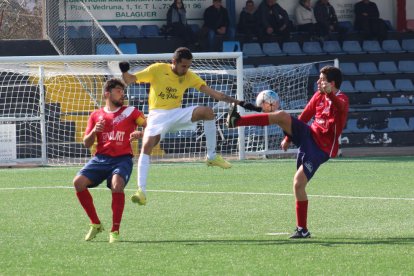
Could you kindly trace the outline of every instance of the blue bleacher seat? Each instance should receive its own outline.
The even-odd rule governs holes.
[[[341,54],[345,54],[345,52],[343,51],[339,42],[339,41],[334,40],[336,41],[325,41],[323,42],[323,46],[322,48],[325,53],[330,54],[337,55]]]
[[[293,55],[291,56],[300,55],[305,55],[302,50],[298,42],[284,42],[282,45],[282,51],[288,55]]]
[[[362,43],[362,49],[367,52],[370,53],[383,53],[385,52],[381,47],[380,43],[376,40],[364,40]]]
[[[122,37],[127,38],[136,38],[140,37],[140,32],[138,27],[134,25],[122,25],[120,28],[120,33]]]
[[[251,42],[253,43],[244,43],[243,46],[243,55],[246,57],[254,57],[263,56],[265,55],[259,43],[255,42]]]
[[[118,46],[124,55],[125,54],[137,54],[138,52],[137,46],[136,43],[120,43]]]
[[[223,41],[223,46],[222,51],[225,52],[240,52],[241,50],[240,42],[238,41]]]
[[[408,98],[406,97],[392,97],[391,99],[391,103],[394,105],[410,105],[410,102]]]
[[[66,34],[68,38],[73,39],[79,38],[79,35],[77,30],[76,27],[72,26],[67,26],[66,29]],[[59,36],[62,37],[65,35],[65,27],[63,26],[59,26],[58,31]]]
[[[390,53],[402,53],[406,51],[402,49],[400,44],[398,40],[392,39],[390,40],[384,40],[382,43],[382,49],[387,52]]]
[[[263,43],[263,52],[268,56],[283,56],[286,54],[284,53],[283,53],[280,47],[278,42],[265,42],[267,43]]]
[[[367,126],[365,126],[362,128],[358,127],[358,120],[356,119],[348,119],[346,127],[343,132],[346,133],[365,133],[370,132],[370,131]]]
[[[96,47],[96,54],[101,55],[112,55],[116,54],[116,51],[113,45],[109,44],[97,44]]]
[[[378,69],[381,73],[388,74],[395,74],[399,73],[398,67],[394,61],[379,61],[378,64]]]
[[[78,31],[79,37],[82,38],[91,38],[92,36],[92,27],[90,26],[79,26]]]
[[[157,25],[152,24],[150,25],[143,25],[142,24],[140,33],[142,37],[155,37],[159,36],[159,26]]]
[[[387,98],[383,97],[375,97],[371,99],[371,105],[389,105],[390,103]]]
[[[305,41],[303,44],[302,48],[303,52],[307,54],[308,55],[321,55],[325,54],[322,49],[320,43],[316,41]]]
[[[319,70],[326,66],[334,66],[334,62],[332,61],[325,61],[327,62],[322,62],[318,63],[318,66]]]
[[[111,38],[121,38],[121,35],[119,30],[117,26],[113,25],[104,25],[103,28]]]
[[[382,79],[380,80],[375,80],[374,82],[374,86],[377,91],[382,92],[391,92],[396,91],[396,90],[391,80],[387,79]]]
[[[396,117],[392,118],[389,118],[388,121],[388,128],[392,131],[411,131],[411,129],[407,123],[407,121],[402,117]]]
[[[360,73],[355,63],[351,62],[342,62],[344,63],[339,63],[339,67],[344,75],[359,75]]]
[[[362,54],[366,52],[364,51],[363,51],[359,42],[354,40],[344,40],[343,43],[342,47],[343,51],[344,51],[349,54]]]
[[[346,93],[353,93],[357,92],[356,90],[350,81],[346,80],[344,80],[341,85],[340,90]]]
[[[398,63],[398,67],[400,72],[407,73],[414,73],[414,60],[400,60]]]
[[[413,130],[414,130],[414,117],[410,117],[408,123],[410,129]]]
[[[395,87],[397,91],[412,92],[414,92],[414,85],[411,79],[396,79],[395,82]]]
[[[243,64],[243,68],[247,69],[250,68],[254,68],[256,67],[252,64]]]
[[[402,49],[409,52],[414,52],[414,39],[403,39],[401,43]]]
[[[358,69],[361,74],[369,75],[376,74],[380,74],[380,72],[378,70],[377,65],[373,62],[360,62],[358,65]]]
[[[356,80],[354,84],[356,90],[360,92],[377,92],[375,88],[370,80]]]

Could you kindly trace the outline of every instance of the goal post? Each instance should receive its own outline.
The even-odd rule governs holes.
[[[121,61],[128,60],[131,65],[131,72],[136,72],[155,62],[171,63],[173,53],[164,54],[116,55],[5,57],[0,58],[0,133],[0,137],[5,136],[4,142],[0,139],[0,146],[3,152],[8,152],[7,157],[0,159],[0,164],[11,163],[17,164],[28,163],[55,165],[77,165],[85,163],[95,149],[88,149],[83,146],[82,140],[88,117],[92,111],[103,105],[102,90],[104,82],[111,77],[122,77],[117,64]],[[235,97],[243,94],[243,65],[241,53],[194,53],[192,70],[201,76],[211,87]],[[153,152],[153,160],[201,160],[205,158],[205,138],[203,124],[199,122],[195,131],[186,130],[167,134],[165,138]],[[237,155],[237,136],[230,136],[223,129],[225,117],[229,106],[217,101],[203,93],[191,89],[184,95],[183,106],[196,105],[207,105],[212,107],[217,117],[218,135],[218,150],[230,155]],[[148,115],[148,96],[149,86],[145,84],[134,84],[127,88],[128,103],[137,107]],[[135,154],[139,155],[139,144],[134,142],[133,146]],[[233,145],[228,145],[227,140],[233,140]]]
[[[86,149],[82,142],[88,118],[91,112],[103,105],[102,90],[104,82],[111,77],[122,77],[117,64],[121,61],[130,61],[132,74],[155,62],[171,63],[173,54],[164,54],[53,56],[15,57],[0,57],[0,150],[3,156],[0,160],[0,165],[12,163],[32,163],[48,165],[77,165],[85,163],[94,152],[94,148]],[[308,91],[308,79],[313,63],[273,66],[254,68],[243,68],[243,53],[195,53],[191,69],[205,80],[209,86],[230,96],[253,103],[258,93],[265,89],[272,89],[279,93],[282,103],[282,108],[292,113],[299,113],[307,101]],[[242,159],[252,156],[261,156],[278,152],[280,140],[283,136],[281,129],[276,126],[262,127],[244,127],[229,129],[225,125],[229,104],[218,101],[194,89],[189,89],[183,99],[183,107],[193,105],[204,105],[212,107],[216,115],[217,137],[217,151],[229,158]],[[199,122],[195,130],[185,130],[167,134],[163,140],[152,152],[152,161],[199,161],[205,158],[205,137],[203,123]],[[147,114],[149,85],[144,83],[130,85],[127,89],[127,102]],[[133,143],[134,154],[139,155],[140,143]],[[240,113],[246,112],[240,108]]]

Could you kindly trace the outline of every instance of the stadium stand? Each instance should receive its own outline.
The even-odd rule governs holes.
[[[305,55],[302,50],[300,46],[299,42],[295,41],[291,42],[285,42],[282,44],[282,48],[283,52],[290,56]]]
[[[120,32],[117,26],[113,25],[104,25],[103,28],[108,34],[111,38],[120,38],[122,37]]]
[[[118,46],[124,55],[125,54],[136,54],[138,53],[138,49],[137,48],[136,43],[120,43]]]
[[[250,57],[265,56],[265,54],[262,49],[260,44],[258,43],[253,42],[251,43],[244,43],[242,47],[243,47],[243,53],[245,57]]]
[[[120,28],[120,33],[123,38],[139,38],[140,36],[140,32],[138,27],[134,25],[122,25]]]
[[[277,42],[267,42],[263,43],[263,51],[265,55],[270,56],[282,56],[286,55],[281,49],[279,43]]]
[[[225,52],[237,52],[241,51],[240,41],[223,41],[223,47],[222,51]]]

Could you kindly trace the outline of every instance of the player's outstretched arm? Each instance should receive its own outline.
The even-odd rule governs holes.
[[[128,85],[136,82],[136,76],[131,74],[128,72],[130,68],[130,64],[128,62],[124,61],[119,63],[119,67],[122,73],[122,77],[125,83]]]

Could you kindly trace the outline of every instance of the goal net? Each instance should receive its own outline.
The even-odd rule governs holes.
[[[0,59],[0,164],[35,163],[54,165],[76,165],[85,163],[94,152],[94,148],[85,148],[82,141],[88,118],[91,112],[103,105],[102,88],[105,81],[112,77],[120,77],[118,66],[119,61],[128,60],[131,64],[131,72],[136,72],[155,62],[171,62],[172,54],[149,54],[143,55],[65,56],[27,57],[4,57]],[[308,93],[308,76],[312,63],[243,69],[242,53],[195,53],[192,70],[201,76],[210,87],[234,97],[253,102],[258,92],[265,89],[272,89],[278,92],[281,99],[283,108],[293,113],[299,112],[306,102]],[[183,106],[196,105],[206,105],[212,107],[216,115],[217,137],[217,151],[228,157],[244,158],[248,155],[260,155],[267,154],[278,148],[282,133],[279,127],[250,127],[229,129],[224,125],[229,105],[223,102],[218,102],[197,90],[189,89],[184,97]],[[164,139],[152,152],[152,161],[174,160],[187,161],[203,160],[205,156],[205,136],[202,122],[199,122],[195,131],[185,130],[174,133],[168,133]],[[127,104],[135,106],[148,115],[148,101],[149,84],[140,83],[129,86],[127,90]],[[133,146],[135,155],[139,156],[140,142],[135,142]]]

